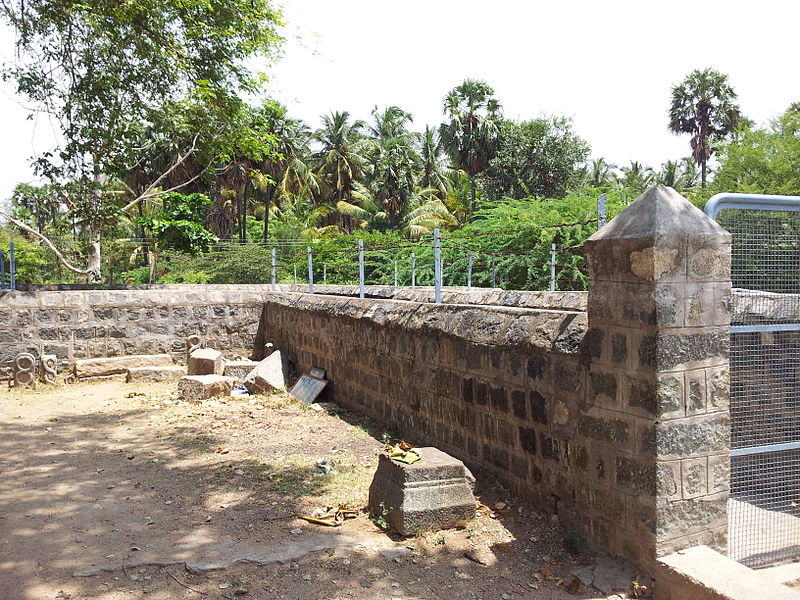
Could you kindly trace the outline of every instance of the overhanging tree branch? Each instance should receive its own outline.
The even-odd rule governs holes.
[[[14,218],[0,210],[0,215],[23,231],[34,236],[41,241],[53,252],[60,263],[66,268],[72,272],[83,275],[87,275],[93,271],[90,269],[83,269],[76,267],[69,262],[66,258],[47,237],[24,223]]]

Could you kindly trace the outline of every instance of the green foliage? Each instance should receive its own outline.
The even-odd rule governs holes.
[[[163,202],[163,210],[158,217],[143,217],[137,220],[139,224],[154,232],[160,248],[174,250],[194,255],[208,251],[210,245],[216,242],[217,238],[201,225],[205,208],[211,204],[211,200],[207,196],[197,193],[187,195],[173,192],[160,195]]]
[[[505,121],[502,127],[499,147],[481,179],[482,188],[490,199],[543,197],[548,198],[561,197],[581,179],[584,174],[580,167],[587,158],[590,150],[588,143],[573,132],[570,119],[562,117],[553,117],[521,122]]]
[[[719,158],[720,166],[715,176],[713,188],[718,191],[791,195],[800,195],[800,104],[793,104],[781,116],[762,128],[757,128],[746,124],[738,131],[734,140],[722,147]]]
[[[391,512],[391,507],[386,507],[382,500],[379,504],[379,513],[370,517],[374,524],[384,531],[387,531],[389,528],[389,524],[387,518]]]

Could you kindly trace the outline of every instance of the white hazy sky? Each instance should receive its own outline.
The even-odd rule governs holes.
[[[553,113],[573,117],[575,130],[591,144],[593,157],[601,156],[619,165],[635,159],[655,167],[688,154],[688,138],[671,135],[665,127],[671,87],[695,68],[712,67],[728,74],[745,114],[760,124],[780,114],[791,102],[800,100],[800,79],[797,72],[797,27],[800,5],[789,0],[748,2],[707,0],[637,1],[610,0],[534,1],[408,0],[392,2],[376,0],[285,0],[286,42],[283,59],[272,69],[268,93],[288,105],[291,114],[317,127],[320,115],[331,110],[348,110],[354,117],[368,119],[372,107],[395,104],[412,113],[417,130],[442,121],[442,97],[465,78],[481,78],[493,86],[507,116],[521,120]],[[43,119],[30,120],[6,87],[0,97],[3,136],[0,145],[0,198],[7,198],[16,183],[33,180],[27,161],[33,152],[44,150],[52,138],[52,127]],[[10,54],[11,34],[0,30],[0,51],[5,58]]]

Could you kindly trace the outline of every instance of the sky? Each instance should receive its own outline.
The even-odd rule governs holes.
[[[373,106],[398,105],[413,115],[416,130],[443,122],[442,100],[447,92],[467,78],[482,79],[493,87],[507,117],[520,120],[558,114],[572,118],[575,131],[590,143],[593,155],[622,166],[634,159],[654,167],[689,154],[688,137],[669,134],[666,117],[671,89],[694,69],[712,67],[728,75],[744,114],[758,123],[766,123],[800,98],[800,78],[797,73],[796,27],[800,5],[787,0],[750,2],[705,0],[639,1],[606,0],[536,1],[407,0],[390,2],[377,0],[284,0],[285,43],[282,59],[269,68],[268,94],[286,104],[290,115],[317,127],[322,113],[346,109],[356,118],[368,119]],[[54,126],[45,119],[31,118],[7,83],[1,87],[0,198],[8,198],[15,184],[33,180],[28,157],[52,145]],[[13,39],[11,33],[0,29],[0,57],[10,57]]]

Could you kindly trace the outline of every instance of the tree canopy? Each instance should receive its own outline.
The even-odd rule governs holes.
[[[88,3],[69,0],[0,0],[0,17],[16,31],[16,52],[14,61],[3,66],[3,78],[14,80],[18,92],[29,100],[31,109],[49,114],[60,126],[60,144],[35,158],[35,169],[54,182],[82,182],[78,196],[67,199],[70,209],[84,213],[89,220],[90,257],[86,270],[69,265],[73,270],[98,275],[101,231],[97,217],[107,213],[115,195],[106,193],[103,186],[133,169],[154,156],[168,159],[143,193],[122,204],[128,209],[152,193],[202,148],[218,150],[218,139],[238,132],[245,106],[241,94],[257,91],[261,79],[247,67],[247,60],[255,56],[272,54],[278,49],[280,16],[268,0],[136,0],[129,2],[102,0]],[[202,113],[189,136],[174,135],[186,116]],[[160,139],[181,143],[162,152],[152,152]],[[169,133],[159,138],[157,131]]]

